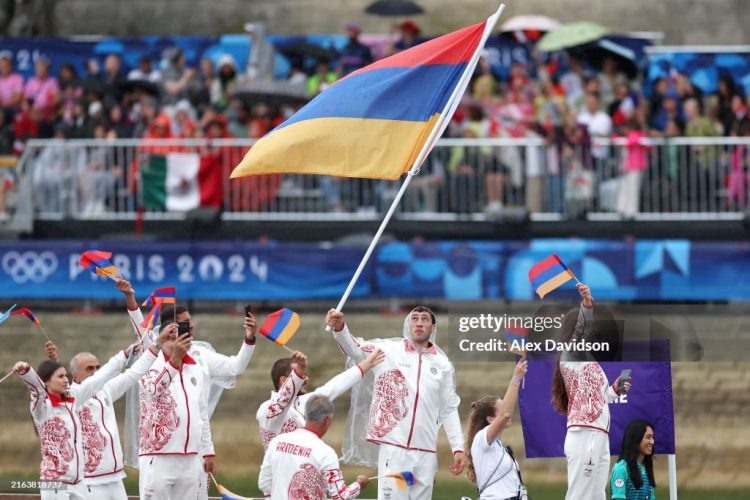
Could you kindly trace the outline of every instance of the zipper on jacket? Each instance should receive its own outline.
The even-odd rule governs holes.
[[[80,462],[77,445],[77,426],[71,409],[66,402],[64,405],[70,416],[73,424],[74,432],[73,436],[74,442],[74,448],[76,455],[76,473],[75,480],[72,482],[76,485],[79,481],[79,476]]]
[[[190,419],[191,421],[190,415],[189,404],[187,392],[185,388],[183,375],[183,371],[184,365],[180,367],[180,378],[181,384],[185,398],[185,401],[187,413],[187,428],[186,439],[184,449],[184,453],[187,454],[188,452],[188,445],[190,437]]]
[[[105,414],[105,410],[103,402],[96,396],[94,396],[94,400],[98,402],[101,408],[102,426],[109,436],[113,459],[113,473],[117,471],[117,459],[115,453],[115,449],[113,436],[107,427],[106,423]]]
[[[420,387],[421,370],[422,362],[422,354],[420,351],[419,355],[417,379],[417,387],[414,406],[412,419],[410,431],[407,441],[407,448],[410,447],[416,416],[418,404]]]

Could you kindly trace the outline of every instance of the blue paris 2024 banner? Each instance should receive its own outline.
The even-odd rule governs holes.
[[[590,286],[598,300],[633,301],[750,300],[750,245],[744,242],[692,242],[685,240],[642,240],[634,242],[607,240],[538,239],[527,241],[471,241],[397,242],[379,245],[360,278],[351,297],[385,298],[398,297],[457,300],[498,299],[527,301],[538,300],[527,278],[531,266],[553,253],[558,254],[579,279]],[[165,242],[69,241],[0,241],[0,299],[119,299],[117,289],[77,265],[83,250],[95,249],[113,252],[113,262],[139,293],[147,293],[156,286],[177,285],[180,300],[307,299],[336,299],[341,296],[365,252],[365,247],[326,246],[317,244],[226,242]],[[548,300],[577,300],[578,294],[572,281],[551,293]]]
[[[619,455],[624,430],[630,420],[643,419],[653,424],[655,433],[655,444],[654,449],[656,454],[675,454],[675,435],[671,373],[671,364],[667,362],[609,362],[601,364],[611,384],[616,380],[622,369],[631,369],[631,391],[609,405],[611,420],[609,436],[611,455]],[[519,404],[527,458],[562,457],[566,432],[566,418],[555,411],[551,404],[551,387],[555,364],[553,360],[530,361],[523,388],[519,392]]]

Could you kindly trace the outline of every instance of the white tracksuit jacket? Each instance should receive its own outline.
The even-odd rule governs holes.
[[[299,428],[303,428],[306,422],[304,415],[307,400],[314,395],[322,395],[328,397],[332,401],[362,380],[363,373],[357,365],[338,375],[311,393],[299,395],[300,390],[307,383],[307,378],[302,378],[293,370],[289,377],[284,381],[278,392],[272,391],[271,398],[260,406],[256,414],[259,425],[261,439],[266,450],[271,439],[282,433],[291,432]]]
[[[437,446],[437,433],[440,426],[444,427],[453,453],[463,450],[463,433],[457,409],[460,401],[455,391],[455,380],[452,363],[432,345],[426,352],[418,353],[409,340],[400,338],[370,341],[360,344],[345,327],[341,332],[334,332],[334,338],[347,356],[358,362],[377,347],[385,352],[385,360],[373,368],[375,377],[367,436],[367,440],[374,443],[394,445],[404,449],[431,452],[435,453]]]
[[[47,393],[44,384],[32,368],[20,377],[28,387],[31,397],[30,410],[40,438],[42,460],[40,480],[59,481],[69,484],[79,484],[85,477],[84,433],[79,415],[88,399],[101,390],[104,385],[124,368],[126,360],[126,353],[120,352],[113,357],[93,375],[80,384],[72,386],[68,397],[59,398],[52,394]],[[142,363],[139,367],[144,372],[156,357],[151,353],[141,357]],[[138,379],[134,369],[129,369],[123,375],[134,380]]]
[[[132,366],[129,373],[122,373],[107,382],[102,389],[91,398],[87,400],[79,411],[85,457],[84,473],[86,485],[98,485],[105,484],[125,478],[122,449],[120,441],[118,426],[113,403],[123,396],[128,389],[137,386],[139,380],[149,369],[156,358],[150,350],[137,360]],[[73,387],[80,385],[73,383]]]
[[[214,452],[209,423],[207,406],[208,376],[192,356],[194,349],[183,357],[183,365],[179,370],[172,365],[162,352],[151,368],[139,381],[140,399],[139,456],[163,454],[213,456]]]
[[[258,481],[259,487],[265,496],[275,500],[298,499],[322,500],[328,497],[334,500],[355,498],[360,492],[360,485],[355,482],[347,487],[335,451],[316,434],[303,428],[291,432],[282,434],[272,439],[263,460]]]
[[[614,385],[609,385],[606,375],[597,361],[585,361],[587,354],[570,352],[562,355],[560,363],[560,367],[569,401],[567,420],[567,428],[588,428],[608,432],[610,425],[610,414],[608,404],[616,400],[619,396]],[[581,303],[572,341],[583,339],[588,341],[593,327],[593,309],[585,307]]]

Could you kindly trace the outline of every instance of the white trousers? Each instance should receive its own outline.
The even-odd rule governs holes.
[[[198,455],[153,455],[139,457],[139,488],[141,500],[187,500],[197,498],[199,481],[196,472],[196,464],[199,460]]]
[[[564,450],[567,461],[567,467],[568,487],[565,500],[605,500],[605,490],[609,475],[610,455],[608,434],[602,431],[591,429],[578,429],[576,430],[568,430],[565,441]]]
[[[122,480],[118,478],[118,480],[102,484],[92,485],[87,485],[91,498],[99,500],[127,500],[127,494]]]
[[[409,450],[394,446],[381,444],[379,448],[378,467],[378,500],[427,500],[431,499],[437,468],[437,457],[435,453]],[[416,484],[406,489],[397,489],[396,480],[392,478],[384,478],[385,473],[408,471],[412,472],[417,480]]]
[[[198,468],[196,474],[199,480],[197,500],[208,500],[209,481],[208,476],[204,469],[202,460],[198,460]]]
[[[77,485],[65,484],[60,490],[41,490],[40,493],[41,500],[85,500],[97,498],[90,494],[88,489],[82,480]]]
[[[639,211],[639,207],[641,183],[642,171],[629,171],[620,179],[620,188],[617,201],[617,211],[623,216],[627,218],[633,218]]]

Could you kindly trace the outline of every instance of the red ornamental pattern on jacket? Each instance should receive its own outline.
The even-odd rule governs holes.
[[[408,408],[406,402],[409,392],[404,376],[399,370],[393,369],[385,372],[376,380],[373,392],[373,400],[370,410],[370,435],[381,438],[388,434],[396,425],[408,415]]]
[[[39,430],[42,454],[41,473],[41,479],[46,480],[56,480],[65,475],[69,468],[69,463],[75,458],[75,452],[72,442],[71,435],[62,418],[58,416],[54,416],[43,423]]]
[[[281,391],[279,397],[275,403],[269,405],[267,418],[272,418],[282,413],[291,402],[294,395],[294,389],[293,384],[285,384],[281,386]]]
[[[274,432],[265,430],[261,428],[260,433],[264,448],[267,449],[270,442],[273,438],[278,435]],[[282,434],[292,432],[299,428],[297,423],[292,417],[284,423],[280,432]]]
[[[95,472],[101,461],[106,447],[106,441],[93,417],[91,408],[85,405],[79,413],[83,438],[83,446],[85,453],[85,472],[89,474]]]
[[[325,496],[326,487],[322,476],[316,468],[311,464],[307,463],[301,465],[299,470],[292,476],[288,490],[287,498],[290,500],[323,500]]]
[[[151,370],[141,379],[139,440],[142,453],[151,453],[160,451],[169,441],[173,432],[177,430],[180,424],[180,418],[176,413],[177,403],[169,391],[170,378],[166,377],[158,378],[160,374],[157,370]]]
[[[595,422],[601,414],[606,404],[602,392],[607,385],[607,381],[601,368],[597,363],[587,363],[583,370],[579,371],[561,365],[561,370],[568,396],[569,403],[568,414],[568,423],[590,424]]]

